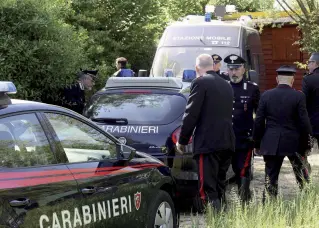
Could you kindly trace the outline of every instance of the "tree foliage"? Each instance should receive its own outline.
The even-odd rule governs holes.
[[[89,42],[86,48],[88,54],[94,66],[102,67],[105,70],[100,75],[110,76],[115,70],[115,58],[122,56],[126,57],[134,70],[142,69],[150,69],[151,62],[156,49],[156,40],[165,26],[165,16],[164,9],[160,2],[156,0],[137,0],[133,1],[121,0],[73,0],[72,7],[75,13],[71,15],[67,18],[67,22],[79,28],[83,28],[89,32]]]
[[[134,0],[74,0],[70,1],[60,0],[1,0],[0,5],[0,80],[12,80],[18,88],[17,98],[36,100],[55,104],[58,98],[56,93],[64,86],[74,81],[76,72],[81,68],[99,69],[99,80],[95,89],[99,89],[104,85],[105,81],[115,70],[115,58],[122,56],[127,58],[131,67],[135,71],[142,69],[150,70],[158,41],[167,24],[187,15],[194,14],[204,15],[206,4],[220,5],[235,4],[240,11],[257,11],[263,9],[262,5],[272,4],[273,0],[258,1],[250,0]]]
[[[302,38],[299,43],[301,44],[303,50],[311,52],[319,51],[319,4],[318,0],[297,0],[294,2],[290,2],[286,0],[276,0],[281,7],[289,14],[291,18],[297,22],[302,32]]]
[[[17,96],[24,99],[48,101],[53,101],[57,99],[55,94],[63,85],[72,81],[76,70],[86,64],[87,60],[83,54],[84,48],[84,44],[87,38],[86,32],[82,30],[77,31],[69,25],[65,23],[61,19],[64,15],[68,13],[68,5],[59,0],[25,0],[21,1],[3,1],[0,4],[0,76],[1,80],[10,80],[14,82],[18,88],[18,92]]]
[[[269,10],[273,8],[273,5],[275,0],[211,0],[210,3],[210,4],[217,5],[235,5],[237,10],[240,12],[256,12]]]
[[[211,1],[207,0],[167,0],[166,8],[167,10],[167,14],[169,19],[174,21],[179,19],[188,15],[199,15],[197,14],[203,15],[205,12],[205,6]]]

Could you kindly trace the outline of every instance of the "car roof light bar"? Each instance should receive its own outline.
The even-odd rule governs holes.
[[[133,87],[139,88],[143,87],[152,88],[172,88],[181,89],[183,86],[182,79],[173,77],[112,77],[108,79],[106,83],[105,88],[114,88]]]

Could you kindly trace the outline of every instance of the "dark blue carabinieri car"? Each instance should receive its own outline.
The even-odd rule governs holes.
[[[190,77],[187,81],[178,78],[168,77],[149,78],[145,77],[129,78],[110,78],[103,89],[96,93],[91,99],[85,108],[84,115],[92,120],[102,127],[102,128],[116,137],[123,143],[162,160],[170,167],[178,185],[180,194],[184,196],[195,196],[197,187],[197,166],[192,157],[192,139],[187,147],[188,153],[182,156],[175,152],[175,144],[178,140],[181,125],[190,90],[190,82],[193,78],[195,74],[189,75],[189,71],[185,77]]]
[[[160,161],[144,153],[122,144],[114,137],[86,118],[70,110],[61,107],[35,102],[11,99],[7,94],[16,93],[16,88],[12,82],[0,82],[0,227],[16,228],[21,227],[40,228],[65,227],[164,227],[173,228],[178,227],[177,213],[175,209],[176,193],[175,182],[170,173],[170,169]]]

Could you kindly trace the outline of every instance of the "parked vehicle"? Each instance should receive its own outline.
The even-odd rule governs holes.
[[[190,82],[186,82],[181,79],[173,77],[159,77],[155,78],[149,77],[135,78],[109,78],[104,88],[95,94],[88,103],[84,112],[85,116],[98,124],[104,130],[110,133],[116,137],[123,143],[143,152],[160,159],[171,168],[171,172],[177,183],[177,191],[182,199],[187,198],[191,199],[195,197],[198,191],[198,186],[197,163],[193,160],[192,149],[193,151],[192,139],[187,146],[187,153],[182,156],[175,152],[175,145],[178,140],[183,116],[189,95],[190,89]],[[186,81],[193,80],[187,76],[184,75]]]
[[[203,19],[200,23],[197,19],[195,22],[190,21],[176,22],[168,26],[164,32],[159,43],[150,73],[150,77],[161,77],[170,76],[182,78],[185,71],[191,70],[195,70],[195,60],[198,55],[204,53],[211,54],[217,54],[224,58],[232,53],[240,56],[247,60],[247,64],[246,68],[248,71],[247,79],[257,83],[264,78],[265,72],[265,68],[259,32],[255,29],[248,26],[240,22],[230,22],[214,20],[206,23]],[[221,70],[226,72],[226,64],[223,64]]]
[[[17,91],[12,82],[0,82],[0,219],[0,227],[39,227],[43,228],[56,227],[124,227],[148,227],[166,227],[173,228],[177,227],[177,211],[175,210],[176,192],[175,182],[171,175],[169,168],[157,159],[123,144],[112,135],[104,131],[90,120],[70,110],[61,107],[35,102],[11,99],[6,95]]]

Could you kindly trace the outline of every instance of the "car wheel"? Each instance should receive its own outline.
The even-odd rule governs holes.
[[[146,227],[153,228],[175,228],[177,223],[177,218],[175,209],[173,201],[171,197],[167,192],[160,190],[151,204],[148,215],[148,226]]]

